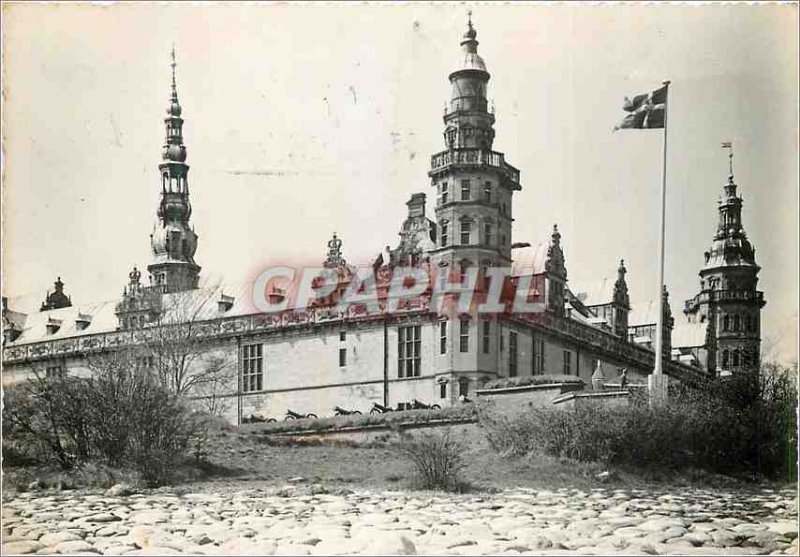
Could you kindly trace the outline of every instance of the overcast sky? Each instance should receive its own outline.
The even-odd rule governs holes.
[[[203,276],[244,283],[268,263],[292,260],[322,262],[330,233],[339,232],[349,262],[370,262],[387,244],[395,245],[410,194],[427,192],[431,217],[435,195],[427,177],[430,155],[443,149],[441,112],[449,94],[448,73],[455,67],[468,7],[462,4],[352,5],[7,5],[4,9],[4,296],[45,291],[59,275],[76,302],[118,297],[133,264],[146,268],[160,185],[158,170],[170,76],[169,51],[174,41],[178,51],[178,89],[184,111],[191,193]],[[615,272],[619,259],[625,257],[632,301],[650,300],[657,289],[658,210],[662,152],[660,131],[610,131],[622,116],[622,97],[652,90],[670,79],[666,276],[675,317],[700,285],[697,275],[717,224],[717,201],[727,176],[727,155],[719,143],[734,142],[736,179],[744,200],[744,225],[762,268],[759,285],[768,301],[763,314],[763,335],[783,361],[796,358],[798,303],[798,62],[797,5],[472,5],[481,53],[492,76],[488,89],[497,115],[495,148],[522,172],[522,190],[514,197],[514,241],[546,242],[554,222],[561,228],[572,290]]]

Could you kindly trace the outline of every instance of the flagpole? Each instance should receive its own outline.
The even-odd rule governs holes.
[[[659,286],[657,294],[658,306],[655,346],[655,365],[649,386],[651,402],[663,401],[666,397],[666,387],[663,375],[663,340],[664,320],[663,295],[664,285],[665,239],[666,187],[667,152],[667,125],[669,98],[668,87],[671,81],[664,81],[665,91],[663,146],[662,175],[660,217],[659,258],[658,272],[659,278]]]

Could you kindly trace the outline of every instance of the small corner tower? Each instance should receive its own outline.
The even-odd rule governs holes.
[[[724,187],[724,193],[718,203],[719,221],[710,250],[705,252],[705,264],[699,273],[701,284],[700,293],[686,302],[684,312],[691,322],[708,322],[707,338],[709,339],[707,369],[715,375],[758,370],[760,363],[760,312],[765,303],[763,292],[757,290],[758,275],[760,268],[755,261],[755,250],[747,238],[742,225],[742,197],[737,194],[737,185],[734,180],[731,150],[728,180]]]
[[[158,220],[151,235],[152,262],[148,267],[151,285],[165,292],[175,292],[197,288],[200,268],[194,261],[194,256],[197,246],[197,236],[190,225],[191,207],[189,196],[188,171],[189,167],[186,163],[186,148],[183,142],[182,127],[184,121],[181,116],[182,110],[178,100],[175,74],[176,64],[174,47],[172,53],[172,81],[171,94],[165,118],[166,138],[162,155],[162,162],[159,166],[161,181],[161,199],[157,214]]]
[[[438,193],[435,211],[437,225],[437,244],[430,252],[432,262],[442,270],[455,267],[460,270],[476,266],[483,271],[488,267],[511,265],[512,193],[521,189],[518,170],[506,162],[503,154],[492,150],[495,133],[493,127],[495,120],[494,111],[488,109],[487,86],[490,77],[483,59],[477,52],[478,40],[470,17],[467,29],[460,44],[461,52],[457,67],[449,76],[452,92],[444,114],[444,137],[446,150],[432,155],[429,176]]]
[[[615,334],[623,339],[627,339],[628,331],[628,320],[630,308],[630,301],[626,279],[627,270],[624,264],[624,260],[620,260],[619,266],[617,270],[617,278],[614,285],[612,304],[613,309],[612,320],[612,328]]]

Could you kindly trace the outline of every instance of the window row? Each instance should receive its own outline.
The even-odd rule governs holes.
[[[466,201],[479,200],[490,204],[497,201],[497,197],[492,182],[488,181],[484,182],[479,192],[474,192],[480,195],[473,195],[473,187],[471,179],[462,179],[460,182],[459,194],[460,193],[459,201]],[[451,199],[449,185],[446,181],[438,184],[437,190],[438,196],[438,205],[442,205],[456,200],[454,195]]]
[[[474,222],[467,220],[461,220],[458,227],[459,245],[472,245],[476,243],[488,246],[495,246],[495,233],[496,229],[494,224],[489,222],[484,222],[482,226],[473,227]],[[446,247],[451,245],[451,231],[455,231],[450,226],[451,222],[446,221],[439,222],[439,239],[440,247]],[[507,239],[505,233],[500,232],[499,237],[499,246],[504,247],[507,245]],[[480,239],[474,237],[476,232],[480,233]],[[474,243],[473,240],[479,240]]]
[[[397,362],[397,378],[419,377],[421,373],[421,361],[422,345],[421,325],[416,324],[398,327]],[[263,344],[242,345],[241,358],[241,392],[258,392],[264,390],[264,363]],[[534,335],[531,342],[531,373],[535,375],[545,373],[545,341]],[[508,375],[512,377],[519,375],[519,332],[508,331]],[[479,322],[479,345],[482,354],[490,354],[493,331],[492,320],[484,319]],[[470,350],[470,340],[471,320],[458,320],[458,351],[467,354]],[[448,350],[448,321],[440,321],[438,326],[439,336],[439,354],[446,354]],[[563,374],[573,375],[573,356],[571,350],[563,350]],[[347,349],[341,346],[338,351],[338,362],[340,367],[347,366]],[[152,356],[141,362],[142,367],[153,367]],[[504,335],[500,335],[500,351],[504,351]],[[345,338],[345,333],[341,333],[340,340]]]
[[[722,317],[722,330],[725,332],[737,332],[741,331],[752,332],[756,331],[758,327],[758,317],[746,313],[743,317],[739,314],[730,315],[726,314]]]
[[[757,362],[757,354],[745,349],[737,348],[732,350],[726,349],[721,352],[721,365],[722,369],[745,367],[756,364]]]

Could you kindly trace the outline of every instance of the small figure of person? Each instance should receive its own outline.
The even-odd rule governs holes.
[[[625,389],[628,384],[627,371],[624,367],[621,372],[620,381],[620,387],[621,389]]]

